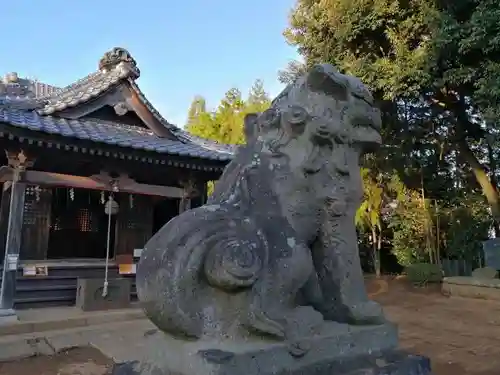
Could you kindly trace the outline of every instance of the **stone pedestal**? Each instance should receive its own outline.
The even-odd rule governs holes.
[[[0,325],[12,324],[18,322],[18,317],[15,310],[13,309],[1,309],[0,307]]]
[[[103,280],[100,278],[78,278],[77,291],[76,306],[84,311],[92,311],[116,309],[121,309],[129,307],[130,305],[131,280],[126,278],[109,278],[108,293],[104,298],[103,293]]]
[[[359,375],[363,374],[406,375],[431,375],[429,361],[424,358],[407,354],[396,350],[397,342],[397,328],[391,324],[376,326],[355,327],[334,323],[327,323],[321,334],[304,339],[294,345],[255,338],[222,341],[206,340],[188,342],[184,340],[176,339],[159,331],[147,337],[146,344],[133,349],[137,357],[126,363],[117,364],[113,370],[112,375],[335,375],[339,374]]]

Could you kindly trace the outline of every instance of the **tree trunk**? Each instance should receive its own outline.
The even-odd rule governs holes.
[[[376,277],[380,277],[381,275],[381,255],[382,239],[382,235],[381,230],[377,237],[377,258],[378,268],[376,271],[376,272],[378,276]]]
[[[373,253],[372,255],[374,263],[375,273],[377,278],[380,278],[381,274],[380,257],[380,253],[381,241],[378,235],[377,234],[376,228],[372,228],[372,249]]]
[[[490,179],[484,168],[478,160],[464,139],[457,143],[459,153],[471,168],[477,181],[481,187],[482,191],[485,196],[490,207],[493,218],[494,219],[496,228],[500,226],[500,202],[497,188],[493,182]]]
[[[493,153],[493,149],[491,144],[488,139],[487,145],[488,153],[488,158],[490,174],[490,181],[492,185],[496,188],[498,195],[498,182],[496,178],[495,173],[497,171],[497,167],[495,158]],[[494,225],[495,237],[500,237],[500,223],[496,220],[494,220]]]
[[[466,129],[470,129],[473,124],[469,120],[467,112],[467,108],[464,97],[460,95],[458,103],[449,107],[454,112],[457,121],[456,126],[456,135],[458,136],[457,147],[459,154],[471,168],[473,173],[485,196],[490,207],[494,223],[495,228],[500,228],[500,202],[498,192],[498,187],[496,186],[495,179],[491,180],[484,167],[479,161],[470,148],[466,139],[467,133]],[[498,235],[498,233],[495,229],[496,235]]]

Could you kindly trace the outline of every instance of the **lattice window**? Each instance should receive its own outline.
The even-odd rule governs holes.
[[[92,213],[87,209],[79,209],[76,214],[76,222],[78,230],[82,232],[91,232],[92,230],[92,219],[91,221]]]
[[[67,189],[61,190],[64,192],[58,194],[54,202],[52,222],[52,230],[56,231],[69,230],[75,230],[81,232],[99,232],[99,216],[96,212],[96,209],[99,210],[101,205],[98,201],[92,198],[89,191],[75,189],[72,198]]]

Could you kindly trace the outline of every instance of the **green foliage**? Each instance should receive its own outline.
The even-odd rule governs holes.
[[[385,0],[332,0],[318,1],[302,0],[297,2],[290,19],[290,28],[284,32],[287,40],[298,48],[308,65],[318,62],[331,62],[342,70],[357,76],[376,90],[380,90],[386,98],[394,98],[418,93],[422,85],[431,80],[429,55],[433,49],[431,37],[437,17],[437,11],[430,5],[431,1],[417,1],[404,3]]]
[[[396,206],[386,218],[388,226],[392,231],[392,251],[400,265],[407,266],[416,263],[432,263],[439,264],[442,257],[450,259],[464,259],[477,262],[481,252],[482,242],[487,238],[492,226],[492,219],[487,205],[479,195],[462,196],[446,202],[439,203],[425,198],[421,190],[409,189],[395,173],[392,178],[389,189],[395,195],[392,203]]]
[[[262,80],[256,80],[252,87],[250,91],[247,99],[245,103],[245,113],[259,113],[264,111],[268,109],[270,105],[271,100],[268,95],[264,88],[264,84]]]
[[[355,220],[356,225],[362,232],[368,231],[372,248],[372,258],[377,276],[380,276],[380,256],[382,224],[382,210],[384,202],[384,190],[377,178],[370,174],[370,170],[362,167],[361,172],[363,183],[363,188],[364,192],[362,204],[358,209],[356,213]]]
[[[383,189],[377,181],[370,174],[370,170],[362,167],[361,172],[363,182],[364,192],[363,201],[356,213],[355,222],[360,229],[367,228],[371,231],[372,229],[381,230],[382,225],[381,218],[381,213],[383,202]]]
[[[460,0],[444,2],[421,0],[406,2],[387,0],[298,0],[291,14],[289,28],[284,32],[288,42],[296,47],[308,65],[320,62],[332,63],[342,71],[357,76],[371,88],[383,114],[383,135],[387,143],[377,161],[378,169],[397,170],[407,186],[415,190],[424,185],[428,198],[451,201],[463,191],[475,195],[479,189],[487,199],[492,214],[500,228],[500,202],[497,185],[500,169],[496,162],[500,156],[500,130],[498,119],[500,115],[500,10],[497,0]],[[295,63],[282,78],[290,81],[301,67]]]
[[[303,63],[295,60],[291,60],[288,64],[286,69],[278,71],[278,79],[281,83],[285,84],[289,84],[294,82],[298,77],[305,73],[306,69],[306,65]]]
[[[443,275],[442,271],[439,265],[426,263],[417,263],[409,265],[407,268],[406,266],[406,271],[409,281],[415,285],[421,286],[425,286],[429,283],[439,283],[442,281]]]
[[[389,226],[393,231],[392,250],[400,265],[407,266],[414,263],[431,261],[436,263],[438,256],[436,256],[437,245],[435,235],[433,218],[431,212],[431,205],[429,201],[424,198],[420,192],[407,188],[396,173],[394,174],[388,187],[395,196],[395,201],[396,207],[392,213],[389,220]]]
[[[271,101],[268,95],[265,91],[262,80],[256,80],[250,91],[247,100],[243,99],[240,91],[234,87],[228,90],[214,111],[207,111],[206,104],[204,97],[195,96],[188,113],[188,121],[186,125],[186,130],[192,134],[206,139],[210,139],[225,144],[242,144],[245,142],[244,131],[244,119],[247,114],[251,113],[262,112],[270,106]],[[209,196],[214,190],[214,182],[210,181],[207,186]]]
[[[244,118],[248,113],[261,112],[268,108],[270,104],[270,100],[264,89],[263,82],[257,79],[250,91],[247,100],[243,99],[241,92],[235,88],[228,90],[214,111],[207,111],[204,98],[199,97],[195,97],[190,109],[188,116],[188,122],[185,128],[192,134],[208,139],[227,144],[240,144],[244,143]]]
[[[207,113],[206,104],[206,103],[205,99],[201,96],[195,96],[188,112],[188,120],[186,125],[188,129],[189,128],[196,125],[197,122],[200,121],[200,117]]]
[[[492,225],[492,219],[487,206],[483,200],[478,196],[473,196],[456,202],[453,207],[446,210],[445,213],[447,222],[446,239],[446,254],[448,258],[473,260],[478,261],[477,257],[480,253],[482,248],[482,241],[488,239],[488,233]]]

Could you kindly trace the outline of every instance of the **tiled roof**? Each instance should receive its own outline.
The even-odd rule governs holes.
[[[54,93],[60,89],[54,86],[39,82],[35,80],[18,77],[17,73],[7,73],[4,78],[0,78],[0,98],[19,99],[28,98],[33,99],[54,94]]]
[[[130,73],[126,66],[119,65],[115,68],[105,72],[99,71],[95,72],[76,82],[46,97],[38,99],[44,105],[37,111],[41,114],[49,115],[62,110],[73,107],[90,100],[98,96],[124,79],[128,77]]]
[[[13,109],[24,110],[31,110],[35,109],[39,107],[39,103],[36,98],[26,97],[13,97],[15,98],[5,96],[1,97],[0,95],[0,107],[8,107]]]
[[[14,126],[47,133],[121,146],[176,155],[183,155],[214,160],[230,160],[234,152],[234,147],[194,136],[168,122],[154,107],[142,92],[135,82],[140,73],[135,61],[125,49],[115,48],[105,54],[99,63],[99,70],[68,86],[61,89],[46,85],[47,89],[37,91],[47,95],[41,96],[37,95],[31,90],[29,95],[0,95],[0,122],[5,122]],[[125,81],[152,114],[179,141],[162,138],[147,129],[118,123],[86,118],[71,120],[57,117],[58,112],[82,104],[99,96]]]
[[[158,137],[151,131],[144,128],[89,118],[70,120],[53,116],[41,115],[34,110],[22,110],[0,106],[0,123],[6,123],[21,128],[78,139],[85,140],[111,145],[125,147],[138,150],[151,151],[164,154],[194,157],[213,160],[228,161],[232,158],[232,149],[223,145],[218,145],[211,142],[205,143],[193,138],[188,142],[174,141]]]

